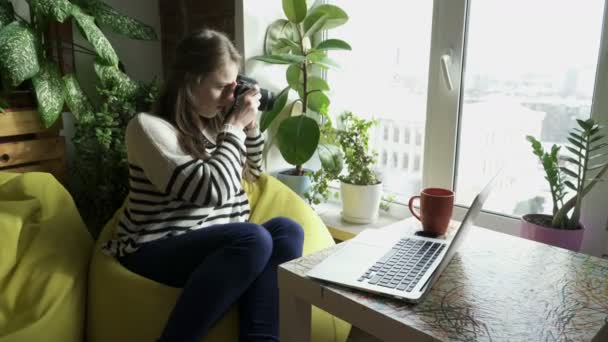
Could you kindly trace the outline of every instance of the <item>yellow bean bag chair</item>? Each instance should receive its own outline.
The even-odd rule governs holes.
[[[93,241],[82,220],[70,195],[52,175],[45,173],[33,173],[21,174],[0,172],[0,342],[56,341],[67,342],[82,342],[84,337],[84,324],[87,282],[87,273]]]
[[[103,230],[96,244],[90,266],[87,332],[88,342],[150,342],[159,336],[180,293],[179,289],[166,286],[133,273],[126,269],[117,261],[101,252],[100,246],[112,237],[119,218],[119,210]],[[263,174],[259,181],[245,186],[251,205],[251,222],[262,223],[276,216],[284,216],[292,218],[303,226],[305,234],[304,247],[304,255],[332,246],[334,242],[327,229],[320,219],[303,200],[276,179]],[[315,342],[326,342],[345,341],[350,329],[350,325],[313,306],[312,317],[312,337]],[[238,341],[238,318],[237,311],[234,307],[221,319],[203,340],[209,342],[221,342]]]

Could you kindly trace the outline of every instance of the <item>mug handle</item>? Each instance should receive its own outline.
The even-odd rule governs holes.
[[[415,211],[413,207],[413,203],[416,198],[420,199],[420,196],[414,196],[410,198],[408,205],[409,209],[413,216],[417,218],[420,222],[421,221],[421,217]]]

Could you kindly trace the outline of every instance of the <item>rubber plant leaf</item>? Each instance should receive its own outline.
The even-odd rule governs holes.
[[[320,50],[352,50],[351,46],[346,42],[342,40],[338,39],[327,39],[327,40],[320,42],[315,48],[315,49]]]
[[[38,109],[43,125],[47,128],[52,126],[61,114],[64,104],[64,85],[57,64],[51,61],[44,61],[41,65],[39,73],[32,78],[32,83],[33,83],[38,104]]]
[[[288,20],[283,19],[279,19],[272,23],[268,28],[266,32],[264,43],[264,55],[271,55],[287,53],[291,52],[292,48],[291,44],[287,44],[281,39],[287,39],[293,41],[294,37],[294,33],[293,26]]]
[[[0,30],[0,73],[4,83],[15,87],[22,83],[24,80],[29,79],[38,74],[40,67],[38,60],[36,37],[30,28],[19,22],[13,22]]]
[[[287,54],[280,54],[278,55],[256,56],[253,59],[261,61],[272,64],[295,64],[302,63],[306,61],[306,57],[297,55]]]
[[[263,133],[272,123],[280,112],[284,109],[287,102],[289,91],[289,87],[285,87],[279,94],[271,110],[266,112],[262,113],[260,121],[260,128]]]
[[[307,14],[307,7],[306,0],[282,0],[282,5],[285,15],[290,21],[294,23],[298,23],[302,22],[305,18]]]
[[[340,26],[344,24],[348,21],[348,15],[340,8],[338,6],[325,4],[313,8],[309,13],[305,19],[303,23],[304,28],[304,32],[308,32],[313,25],[319,20],[319,18],[325,15],[327,17],[323,25],[318,29],[322,30],[326,30],[334,28]]]
[[[279,127],[277,139],[277,144],[284,159],[291,165],[301,165],[308,161],[314,154],[317,148],[320,137],[320,132],[318,124],[312,119],[303,115],[299,115],[283,120]]]

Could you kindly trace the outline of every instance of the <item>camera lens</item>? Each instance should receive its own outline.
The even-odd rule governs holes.
[[[234,94],[235,99],[242,95],[245,92],[259,82],[254,79],[243,75],[238,75],[237,80],[237,85],[235,89]],[[274,104],[275,98],[274,93],[264,88],[260,88],[260,95],[261,93],[260,104],[257,110],[263,111],[267,111],[271,110]]]
[[[266,89],[260,88],[261,97],[260,100],[260,105],[258,109],[258,110],[263,111],[267,111],[271,110],[274,104],[275,98],[274,93]]]

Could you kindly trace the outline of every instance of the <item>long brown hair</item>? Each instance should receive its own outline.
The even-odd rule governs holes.
[[[178,140],[181,147],[185,152],[196,158],[207,159],[209,156],[206,150],[202,134],[202,129],[208,127],[215,132],[219,131],[223,123],[223,118],[219,115],[211,119],[204,118],[196,112],[195,101],[192,91],[193,87],[211,72],[221,67],[229,61],[239,64],[241,60],[241,56],[228,37],[223,33],[209,29],[201,29],[192,33],[180,41],[177,47],[174,61],[157,102],[153,110],[155,114],[171,123],[178,130]]]

